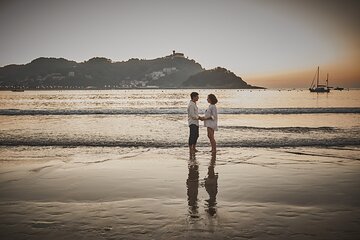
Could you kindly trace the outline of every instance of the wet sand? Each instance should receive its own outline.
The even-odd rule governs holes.
[[[215,157],[208,152],[208,148],[200,148],[195,159],[189,158],[187,148],[136,148],[78,147],[72,148],[50,147],[1,147],[0,169],[0,239],[7,239],[356,239],[360,234],[360,160],[358,147],[342,148],[221,148]]]

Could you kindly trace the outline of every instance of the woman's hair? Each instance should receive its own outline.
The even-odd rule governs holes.
[[[218,101],[215,95],[213,94],[209,94],[208,97],[210,101],[211,104],[216,104]]]

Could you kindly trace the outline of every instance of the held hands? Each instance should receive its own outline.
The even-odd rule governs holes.
[[[213,119],[212,115],[211,117],[201,117],[200,115],[198,119],[202,121],[206,120]]]

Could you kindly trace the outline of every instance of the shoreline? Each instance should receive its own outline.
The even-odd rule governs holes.
[[[92,90],[100,91],[113,90],[189,90],[193,89],[210,90],[270,90],[272,89],[259,87],[257,88],[198,88],[194,87],[184,88],[176,88],[178,87],[170,88],[162,88],[158,87],[160,88],[75,88],[67,89],[59,88],[53,89],[55,88],[39,89],[33,88],[29,89],[25,88],[18,88],[25,91],[78,91],[83,90],[87,91]],[[18,89],[0,89],[0,91],[11,91],[16,90]]]
[[[66,89],[61,88],[59,89],[50,88],[46,89],[34,89],[20,88],[21,90],[28,91],[110,91],[123,90],[127,91],[127,90],[131,91],[142,90],[185,90],[187,91],[195,89],[200,90],[216,90],[220,91],[225,90],[232,90],[243,91],[247,90],[252,91],[256,90],[261,91],[309,91],[309,89],[305,87],[303,88],[294,88],[288,87],[290,88],[256,88],[199,88],[193,87],[195,88],[94,88],[88,89],[84,88]],[[337,92],[342,93],[340,92],[356,91],[360,90],[360,88],[356,88],[352,87],[353,88],[343,88],[345,89],[340,91],[338,90],[330,91],[330,93],[318,93],[322,95],[330,94],[334,92]],[[0,89],[0,92],[13,92],[14,89]]]

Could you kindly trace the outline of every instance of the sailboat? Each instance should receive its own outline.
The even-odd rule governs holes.
[[[323,85],[319,84],[319,78],[320,72],[319,67],[318,67],[315,75],[310,88],[309,87],[310,92],[315,92],[319,93],[324,92],[330,92],[330,89],[328,85],[328,77],[329,75],[327,73],[326,85]],[[316,83],[315,81],[316,78]]]

